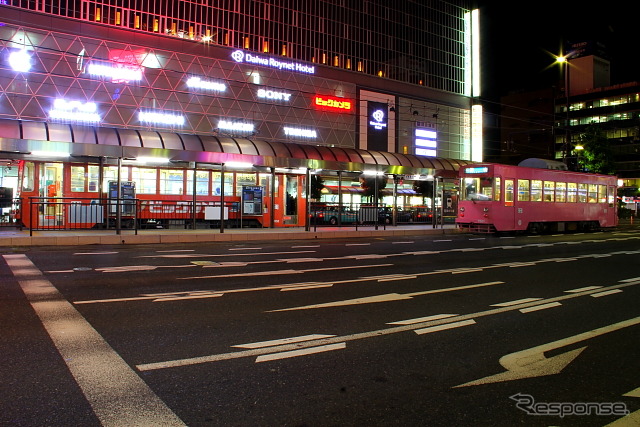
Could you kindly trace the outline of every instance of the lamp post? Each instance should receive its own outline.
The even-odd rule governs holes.
[[[563,68],[564,82],[565,87],[564,92],[566,102],[565,105],[565,136],[562,151],[562,159],[565,164],[568,164],[568,156],[570,140],[570,132],[569,128],[570,124],[569,117],[569,110],[570,106],[569,95],[570,92],[569,87],[569,61],[570,54],[565,55],[556,57],[556,62],[560,64]]]
[[[582,169],[584,169],[581,165],[581,154],[585,147],[581,145],[577,145],[573,148],[576,153],[576,165],[577,171],[585,171]]]

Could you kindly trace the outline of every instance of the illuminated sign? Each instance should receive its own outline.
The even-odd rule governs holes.
[[[414,142],[416,155],[433,156],[437,156],[437,132],[431,129],[417,128],[414,133],[415,137]]]
[[[236,122],[225,120],[220,120],[218,123],[218,128],[224,130],[236,131],[245,132],[254,132],[254,125],[250,123]]]
[[[88,65],[87,70],[88,73],[94,76],[111,78],[115,82],[121,82],[138,81],[142,80],[143,72],[140,66],[122,63],[106,64],[93,62]]]
[[[83,122],[99,122],[101,118],[97,111],[97,105],[93,102],[68,101],[63,99],[55,99],[53,107],[49,112],[49,118],[57,120],[63,120]]]
[[[317,138],[317,131],[312,129],[306,129],[289,127],[285,127],[283,128],[285,135],[289,136],[298,137],[313,138]]]
[[[291,93],[271,91],[273,90],[271,90],[259,89],[257,92],[257,97],[260,98],[274,100],[290,101]]]
[[[170,125],[184,125],[185,121],[185,117],[181,115],[178,115],[170,113],[155,112],[143,111],[138,112],[138,119],[142,122],[159,124]]]
[[[224,92],[227,88],[225,84],[221,83],[203,80],[198,77],[190,77],[186,83],[188,87],[196,89],[210,90],[220,92]]]
[[[309,74],[315,74],[315,66],[312,66],[301,63],[288,61],[282,61],[276,58],[260,56],[253,53],[245,52],[241,50],[237,50],[231,53],[231,57],[235,62],[242,63],[246,63],[274,68],[281,70],[285,70]]]
[[[489,167],[468,167],[470,168],[465,168],[465,173],[472,174],[478,174],[487,173],[489,169],[487,168]]]
[[[374,111],[370,114],[371,121],[370,119],[369,124],[370,126],[377,130],[381,130],[387,128],[386,115],[382,109],[378,109]]]
[[[31,67],[31,57],[27,51],[23,49],[14,51],[9,54],[8,59],[9,64],[14,71],[21,72],[26,72],[30,71]]]
[[[351,101],[339,98],[334,98],[318,96],[314,96],[314,104],[317,106],[323,107],[335,110],[349,111],[353,109],[353,105]]]

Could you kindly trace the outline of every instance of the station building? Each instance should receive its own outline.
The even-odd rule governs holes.
[[[315,200],[356,209],[367,201],[396,208],[435,203],[441,193],[418,194],[416,181],[436,181],[436,187],[454,189],[458,166],[482,159],[482,109],[477,100],[480,88],[478,15],[468,1],[401,2],[392,4],[379,1],[273,1],[225,0],[214,4],[172,1],[1,0],[0,9],[0,149],[3,219],[9,210],[27,213],[29,208],[7,203],[7,198],[21,199],[99,199],[109,196],[109,183],[117,182],[115,197],[122,197],[122,182],[134,183],[136,197],[173,203],[188,202],[202,200],[224,204],[259,195],[259,202],[240,206],[243,215],[256,216],[262,226],[304,225],[308,215],[312,176],[323,182],[321,196]],[[366,175],[379,176],[381,191],[375,201],[366,198],[360,185]],[[70,222],[67,214],[55,211],[56,222]]]

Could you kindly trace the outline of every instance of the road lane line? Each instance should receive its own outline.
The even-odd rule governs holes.
[[[569,290],[564,291],[564,292],[569,293],[575,293],[593,290],[598,289],[603,287],[601,286],[588,286],[586,287],[585,287]]]
[[[486,317],[536,305],[533,301],[521,305],[496,308],[479,312],[428,321],[424,323],[394,326],[393,327],[317,340],[279,346],[278,350],[285,351],[358,340],[366,339],[410,331],[422,328],[469,320],[480,317]],[[273,347],[265,349],[255,349],[187,358],[156,362],[147,363],[136,365],[137,369],[141,371],[149,371],[225,361],[273,353]],[[562,301],[590,295],[589,291],[585,292],[563,295],[545,300],[549,302]],[[640,280],[634,282],[614,286],[623,287],[640,285]]]
[[[520,299],[501,303],[493,304],[491,304],[491,306],[498,307],[507,307],[515,305],[520,305],[520,304],[532,302],[541,300],[543,298],[523,298],[525,299]]]
[[[346,266],[342,267],[333,267],[310,269],[295,270],[291,269],[285,270],[277,270],[257,272],[250,273],[246,272],[240,273],[205,276],[181,277],[176,279],[179,280],[207,279],[222,278],[235,277],[260,276],[290,274],[302,274],[311,272],[344,270],[366,268],[384,267],[393,266],[393,264],[376,264],[374,265]]]
[[[563,305],[562,304],[558,302],[553,302],[551,303],[538,305],[521,309],[519,311],[524,314],[531,312],[539,311],[542,310],[559,306]]]
[[[386,323],[392,325],[411,325],[417,323],[427,322],[429,321],[447,318],[451,317],[458,316],[458,314],[439,314],[435,315],[405,320]]]
[[[335,335],[312,334],[308,335],[272,340],[252,343],[233,345],[231,346],[237,348],[251,349],[269,347],[288,344],[321,339],[335,337]]]
[[[337,350],[344,349],[346,348],[346,343],[342,342],[343,343],[338,343],[329,345],[314,347],[303,349],[263,355],[257,357],[255,363],[260,363],[270,361],[279,360],[283,359],[308,355]]]
[[[435,332],[467,326],[472,325],[476,323],[474,319],[467,320],[456,322],[440,325],[424,328],[414,330],[415,334],[421,335]]]
[[[24,255],[3,255],[3,256],[68,368],[103,426],[138,426],[147,425],[180,426],[185,425],[109,345],[101,336],[44,276],[42,272]]]
[[[591,294],[591,297],[597,298],[606,296],[614,294],[623,292],[622,290],[618,289],[613,289],[599,293]]]

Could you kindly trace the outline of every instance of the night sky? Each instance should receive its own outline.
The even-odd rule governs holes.
[[[542,0],[534,2],[500,2],[486,0],[480,1],[483,67],[483,91],[486,97],[495,97],[513,90],[540,87],[553,84],[561,78],[559,67],[555,66],[553,54],[560,53],[565,41],[597,41],[605,44],[610,56],[612,84],[634,81],[640,81],[640,67],[633,66],[633,62],[640,62],[640,51],[638,47],[640,20],[632,2],[615,1],[595,3],[571,0]]]

